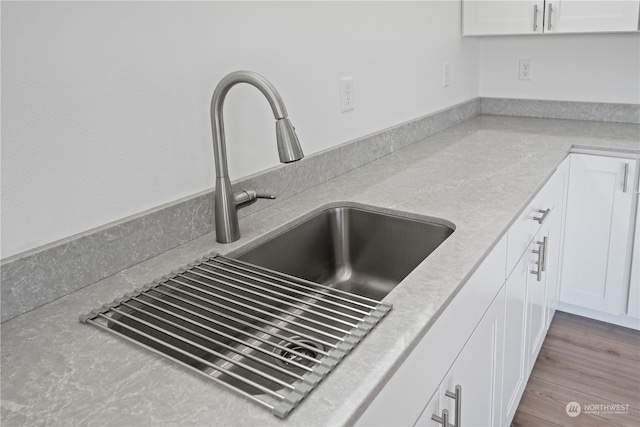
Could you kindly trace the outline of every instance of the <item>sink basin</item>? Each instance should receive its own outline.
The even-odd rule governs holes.
[[[454,231],[451,227],[353,207],[338,207],[325,210],[269,240],[233,258],[216,255],[203,258],[80,318],[83,323],[90,323],[163,356],[271,410],[274,415],[284,418],[306,395],[391,309],[391,305],[380,301]]]
[[[240,260],[373,299],[381,300],[446,239],[453,233],[454,229],[446,225],[377,212],[372,210],[350,207],[335,207],[323,211],[262,244],[236,256]]]

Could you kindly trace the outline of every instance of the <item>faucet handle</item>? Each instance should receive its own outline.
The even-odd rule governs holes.
[[[263,193],[256,193],[256,198],[265,199],[276,199],[276,194],[270,193],[271,194]]]
[[[237,208],[241,208],[247,206],[256,202],[258,198],[265,199],[275,199],[277,195],[273,194],[259,193],[253,190],[241,190],[235,194],[235,203]]]

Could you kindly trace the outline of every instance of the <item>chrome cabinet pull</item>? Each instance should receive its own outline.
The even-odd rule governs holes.
[[[534,16],[533,27],[533,31],[536,32],[538,27],[538,4],[534,5]]]
[[[538,209],[537,212],[543,214],[539,217],[534,217],[533,219],[539,222],[539,224],[543,224],[546,219],[546,218],[551,211],[551,209],[549,208],[545,210],[542,210]]]
[[[552,7],[552,3],[549,4],[548,15],[548,25],[547,30],[550,31],[551,31],[552,27],[552,11],[553,13]]]
[[[462,388],[460,385],[455,385],[455,392],[451,392],[447,390],[445,393],[446,396],[451,398],[455,400],[455,409],[454,414],[455,418],[454,427],[461,427],[461,408],[462,404],[461,400]]]
[[[432,420],[437,422],[443,425],[443,427],[448,427],[450,426],[449,421],[449,415],[448,410],[444,409],[442,411],[442,416],[438,416],[437,414],[433,414],[431,418]]]
[[[532,253],[537,254],[537,260],[536,262],[537,266],[537,270],[530,270],[530,273],[536,275],[536,280],[537,282],[541,282],[542,274],[542,263],[543,251],[544,253],[542,246],[540,245],[537,250],[532,250]],[[538,244],[541,242],[537,242]]]
[[[540,268],[542,272],[546,271],[547,254],[548,242],[548,238],[546,235],[544,238],[543,236],[543,241],[537,241],[536,244],[538,244],[540,248],[541,255]]]
[[[629,164],[627,163],[625,163],[624,172],[623,189],[623,193],[626,193],[628,189],[628,182]]]

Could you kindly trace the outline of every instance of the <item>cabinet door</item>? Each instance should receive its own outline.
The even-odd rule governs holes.
[[[439,409],[439,390],[436,391],[427,404],[418,420],[415,424],[415,427],[437,427],[442,424],[433,419],[433,414],[437,414],[441,415],[441,411]]]
[[[559,200],[556,206],[553,214],[549,220],[548,229],[548,241],[546,261],[546,327],[549,328],[552,319],[559,301],[560,295],[560,274],[563,261],[564,235],[566,206],[568,190],[570,160],[570,156],[561,164],[556,172],[559,184],[557,189],[560,193]]]
[[[588,155],[572,154],[568,199],[561,290],[561,302],[616,315],[626,311],[625,302],[627,291],[626,274],[630,258],[628,254],[631,236],[632,192],[635,170],[635,160]]]
[[[355,424],[357,426],[399,426],[414,425],[424,412],[425,404],[429,401],[458,356],[481,321],[504,284],[507,242],[506,238],[502,238],[429,330],[420,342],[394,374]]]
[[[461,426],[467,425],[488,426],[500,425],[500,418],[499,404],[501,393],[501,380],[504,316],[505,304],[504,299],[505,293],[503,288],[496,298],[460,354],[440,387],[440,409],[448,409],[451,422]],[[457,406],[460,411],[456,411],[456,385],[459,391]]]
[[[522,0],[506,1],[463,0],[463,35],[472,35],[511,34],[526,34],[541,33],[543,28],[544,1],[538,1]]]
[[[441,426],[441,422],[435,421],[434,416],[442,417],[442,411],[447,410],[449,414],[449,424],[458,426],[473,425],[481,426],[500,425],[500,404],[502,377],[502,363],[505,298],[505,288],[503,287],[477,327],[440,385],[438,394],[432,397],[415,426]]]
[[[512,421],[525,388],[527,381],[545,337],[547,329],[546,314],[546,272],[541,270],[543,261],[544,246],[549,227],[545,224],[537,234],[509,277],[506,284],[506,304],[504,330],[503,385],[501,404],[502,424],[509,425]]]
[[[545,3],[545,32],[569,33],[592,32],[618,32],[637,31],[640,5],[640,1],[634,0],[552,0]]]
[[[501,403],[502,413],[502,425],[509,425],[514,416],[526,384],[527,378],[527,361],[525,348],[526,336],[526,306],[527,284],[530,274],[529,270],[530,264],[530,253],[527,251],[517,264],[507,280],[505,288],[506,293],[504,333],[503,378],[503,386]]]
[[[527,315],[526,326],[526,375],[529,376],[541,347],[547,330],[546,313],[546,290],[549,244],[550,246],[549,234],[549,226],[556,212],[552,212],[547,222],[540,230],[532,242],[528,254],[525,254],[525,259],[529,256],[529,273],[526,284],[526,311]]]
[[[632,265],[630,279],[628,304],[627,313],[629,317],[640,318],[640,205],[638,205],[636,213],[635,232],[633,252]]]
[[[546,311],[545,318],[547,330],[555,312],[559,300],[560,288],[560,269],[562,261],[562,247],[563,239],[562,216],[563,210],[557,209],[549,219],[547,234],[546,259],[546,269],[545,273],[546,277],[546,299],[545,306]]]

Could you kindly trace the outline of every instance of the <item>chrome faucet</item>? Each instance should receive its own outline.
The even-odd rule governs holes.
[[[268,100],[276,120],[276,134],[279,156],[281,163],[287,163],[299,160],[304,156],[293,126],[290,121],[282,99],[273,85],[263,77],[256,73],[249,71],[236,71],[226,76],[219,82],[214,91],[211,103],[211,118],[216,172],[215,195],[215,220],[216,240],[221,243],[228,243],[238,240],[240,236],[237,210],[255,202],[257,198],[275,199],[275,195],[267,195],[259,194],[252,190],[244,190],[233,193],[228,173],[226,148],[223,119],[223,106],[226,95],[233,86],[239,83],[248,83],[260,90]]]

